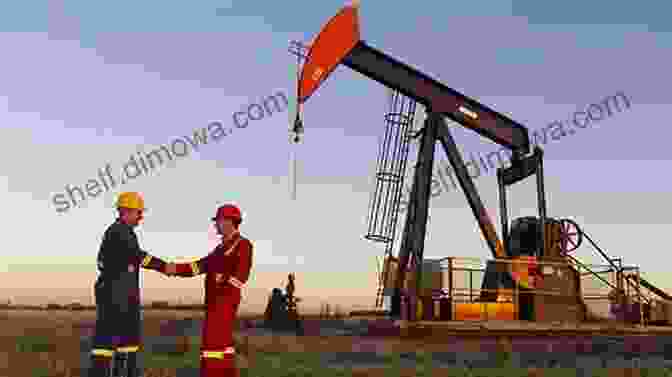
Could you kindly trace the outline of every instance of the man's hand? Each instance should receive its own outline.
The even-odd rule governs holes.
[[[177,272],[177,265],[174,263],[167,263],[165,269],[165,275],[170,276],[176,276]]]

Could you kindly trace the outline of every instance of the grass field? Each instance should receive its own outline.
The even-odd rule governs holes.
[[[409,377],[440,376],[469,376],[498,377],[531,376],[578,376],[575,369],[557,369],[535,370],[508,368],[506,355],[501,355],[501,368],[487,369],[443,369],[432,368],[431,349],[417,344],[409,346],[415,349],[418,359],[415,369],[403,369],[398,354],[391,353],[386,358],[386,368],[374,368],[354,370],[343,368],[326,368],[320,356],[327,352],[351,349],[352,340],[342,337],[316,337],[312,339],[302,339],[300,345],[296,338],[266,337],[246,337],[239,346],[244,358],[241,362],[241,377],[285,377],[316,376],[325,377],[348,376],[405,376]],[[0,313],[0,377],[70,377],[83,376],[80,366],[80,335],[72,326],[82,321],[92,321],[94,314],[90,312],[26,312]],[[193,337],[188,339],[192,347],[185,353],[143,353],[145,368],[145,377],[175,377],[179,368],[198,368],[199,337]],[[199,313],[160,311],[146,311],[144,323],[145,336],[160,336],[160,322],[164,319],[193,318]],[[655,377],[672,376],[670,372],[663,369],[651,370],[625,370],[603,369],[592,372],[592,376],[648,376]]]

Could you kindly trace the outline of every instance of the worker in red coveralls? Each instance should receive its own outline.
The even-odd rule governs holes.
[[[235,350],[233,338],[233,328],[241,298],[241,290],[249,278],[251,269],[253,247],[252,242],[240,235],[239,229],[242,219],[240,210],[235,205],[224,205],[218,209],[213,220],[221,239],[220,244],[208,255],[192,263],[170,264],[166,267],[166,274],[184,277],[191,277],[205,273],[205,298],[206,314],[202,334],[201,359],[201,377],[219,377],[238,376],[238,371],[235,362]]]

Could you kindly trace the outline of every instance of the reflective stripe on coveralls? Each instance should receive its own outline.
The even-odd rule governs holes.
[[[235,287],[239,289],[242,289],[244,285],[242,282],[235,277],[231,276],[228,280],[229,283]]]
[[[91,354],[92,355],[96,356],[109,357],[113,357],[115,353],[115,351],[114,350],[106,349],[92,349]]]
[[[124,346],[126,347],[121,347],[117,348],[116,352],[123,353],[129,353],[138,352],[139,350],[139,346]]]
[[[235,348],[233,347],[228,347],[221,351],[201,351],[201,357],[203,358],[207,358],[222,359],[227,355],[235,354]]]

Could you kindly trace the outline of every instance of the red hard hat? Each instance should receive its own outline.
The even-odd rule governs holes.
[[[217,210],[215,217],[212,218],[212,221],[217,221],[217,219],[227,218],[232,219],[238,221],[242,220],[241,212],[239,208],[234,205],[228,204],[226,205],[220,206]]]

